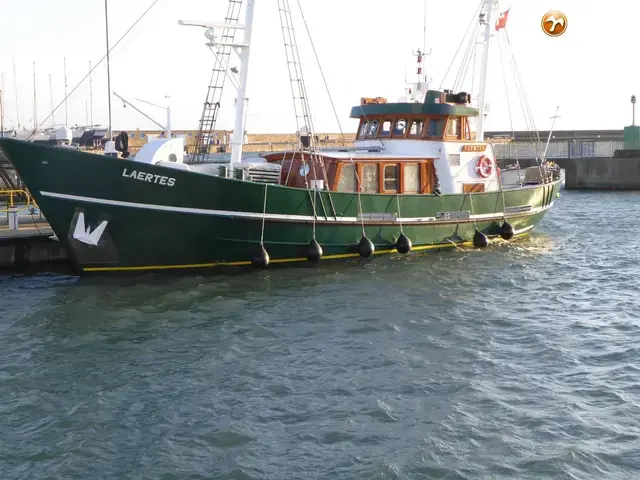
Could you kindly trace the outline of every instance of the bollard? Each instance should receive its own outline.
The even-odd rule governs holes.
[[[9,208],[7,213],[8,217],[8,222],[9,230],[13,230],[14,231],[18,230],[19,227],[18,210],[16,207],[13,207]]]

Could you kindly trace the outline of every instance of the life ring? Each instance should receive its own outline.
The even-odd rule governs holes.
[[[483,178],[488,178],[492,174],[493,168],[493,162],[488,156],[482,155],[484,156],[479,157],[476,163],[476,171],[479,176]]]

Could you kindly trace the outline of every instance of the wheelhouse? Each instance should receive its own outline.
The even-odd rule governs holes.
[[[470,102],[469,95],[465,93],[453,94],[446,90],[442,92],[434,91],[427,92],[424,103],[386,103],[385,98],[361,98],[361,106],[353,107],[350,117],[360,119],[355,141],[372,140],[404,139],[440,141],[468,141],[473,140],[475,136],[471,129],[469,118],[477,116],[478,111],[464,105]]]
[[[264,156],[269,163],[279,163],[282,167],[280,184],[300,188],[315,187],[319,189],[337,192],[352,193],[359,191],[363,193],[390,194],[433,194],[437,181],[433,158],[405,156],[383,156],[372,154],[349,154],[345,152],[333,152],[329,155],[325,155],[297,152],[265,154]]]
[[[464,92],[456,93],[431,90],[425,92],[423,101],[389,103],[382,97],[361,99],[360,105],[352,108],[350,117],[360,120],[353,148],[340,150],[305,151],[265,154],[267,162],[281,164],[281,185],[300,188],[315,188],[339,192],[356,192],[380,194],[450,194],[491,192],[499,190],[500,184],[492,146],[486,142],[476,141],[471,120],[478,116],[478,110],[470,107],[470,95]]]

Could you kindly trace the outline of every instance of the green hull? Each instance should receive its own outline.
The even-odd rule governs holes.
[[[313,237],[314,223],[313,194],[307,190],[231,179],[13,140],[0,139],[0,146],[23,180],[59,239],[68,251],[79,273],[204,268],[226,265],[237,266],[249,265],[263,242],[273,264],[306,261],[306,248]],[[324,250],[322,260],[358,257],[357,245],[365,231],[378,253],[395,253],[395,243],[402,230],[412,241],[414,251],[442,248],[472,241],[476,228],[490,237],[497,236],[505,216],[517,233],[525,234],[537,224],[552,205],[560,186],[560,182],[499,192],[439,196],[360,194],[361,211],[357,193],[316,192],[315,237]],[[86,235],[78,235],[77,223],[83,224]]]

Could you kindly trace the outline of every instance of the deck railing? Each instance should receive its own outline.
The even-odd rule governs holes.
[[[616,151],[625,150],[625,141],[603,141],[581,140],[571,140],[573,141],[555,142],[550,142],[547,152],[547,159],[570,158],[588,158],[592,157],[609,158],[616,156]],[[494,144],[494,148],[496,156],[503,159],[530,158],[535,158],[544,152],[545,144],[544,140],[540,145],[533,142],[515,142]],[[629,145],[627,144],[626,149],[629,150]]]
[[[0,189],[0,212],[21,211],[25,210],[38,209],[39,208],[35,201],[27,191],[23,190]]]

